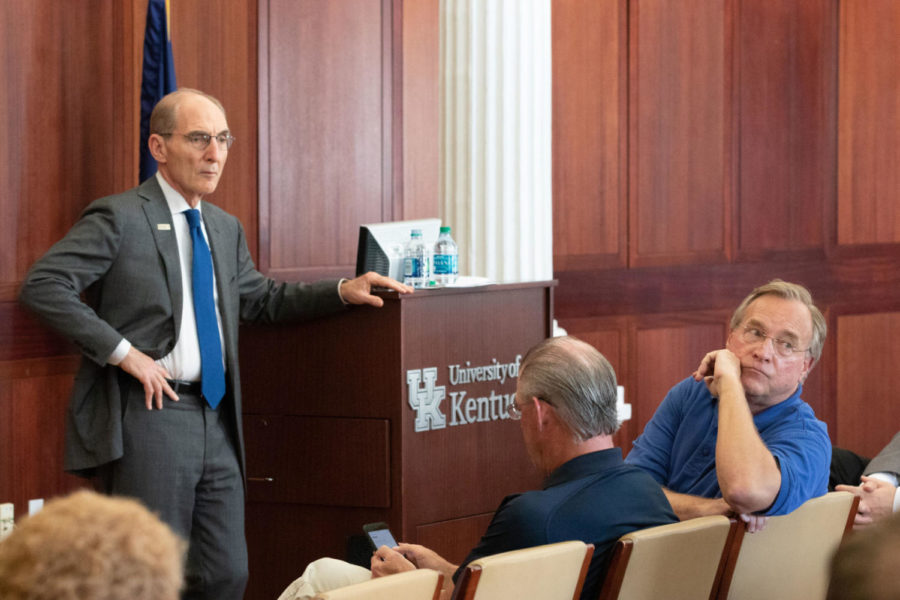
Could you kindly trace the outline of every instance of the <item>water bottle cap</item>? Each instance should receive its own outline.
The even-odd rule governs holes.
[[[449,226],[441,226],[440,229],[440,233],[450,233],[451,231],[451,227]]]
[[[412,229],[411,232],[411,236],[414,237],[421,237],[422,233],[421,229]]]

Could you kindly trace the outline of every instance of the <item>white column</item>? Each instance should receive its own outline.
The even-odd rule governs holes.
[[[451,226],[459,248],[459,274],[485,277],[497,282],[544,280],[552,278],[551,49],[550,0],[441,0],[441,164],[440,173],[442,222]]]

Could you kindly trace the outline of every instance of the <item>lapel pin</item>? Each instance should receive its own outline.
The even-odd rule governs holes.
[[[171,225],[168,223],[160,223],[157,225],[157,229],[161,231],[167,231],[171,230]]]

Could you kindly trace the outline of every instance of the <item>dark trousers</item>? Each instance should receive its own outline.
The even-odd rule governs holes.
[[[829,491],[833,491],[835,486],[839,484],[854,485],[858,485],[866,467],[871,459],[859,455],[849,450],[837,447],[832,447],[832,458],[830,468]]]
[[[108,493],[135,497],[141,500],[189,544],[185,572],[184,599],[242,600],[248,574],[246,542],[244,532],[244,490],[237,456],[222,413],[227,396],[218,410],[213,410],[198,396],[181,392],[179,403],[165,398],[163,409],[148,411],[145,406],[143,389],[138,385],[128,386],[123,422],[124,452],[123,458],[108,465],[101,471],[101,480]]]

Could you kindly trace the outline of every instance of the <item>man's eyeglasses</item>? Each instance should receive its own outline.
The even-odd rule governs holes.
[[[511,420],[520,420],[522,417],[522,410],[515,397],[512,402],[508,406],[507,411]],[[547,404],[551,406],[556,406],[551,402],[538,396],[538,400]]]
[[[741,333],[740,336],[743,342],[749,344],[764,343],[766,339],[771,339],[776,353],[783,358],[789,358],[795,353],[806,353],[810,348],[803,349],[795,347],[795,343],[770,336],[758,328],[751,326],[746,326]]]
[[[201,151],[206,149],[209,145],[212,139],[215,139],[220,150],[229,150],[236,139],[229,133],[225,132],[214,135],[199,131],[195,131],[185,134],[177,134],[183,136],[194,148]],[[158,134],[164,137],[175,135],[175,131],[168,133],[164,133]]]

